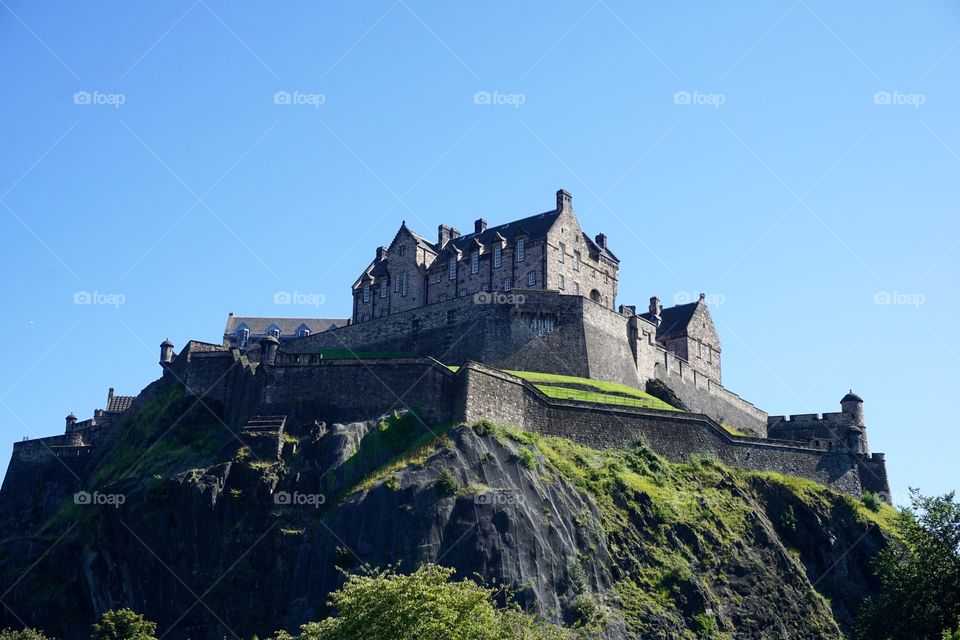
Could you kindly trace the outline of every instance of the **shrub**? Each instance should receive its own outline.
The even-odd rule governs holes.
[[[876,493],[868,492],[864,492],[861,501],[865,507],[874,512],[879,512],[882,504],[882,500]]]
[[[532,470],[536,468],[537,463],[535,454],[529,449],[524,448],[520,450],[519,456],[521,464],[528,469]]]
[[[434,485],[438,493],[443,497],[447,497],[455,495],[461,488],[460,482],[448,468],[442,468]]]
[[[93,625],[92,640],[155,640],[156,624],[147,620],[141,615],[129,609],[121,609],[105,611],[101,618],[101,622]]]
[[[394,491],[398,490],[400,485],[399,481],[397,477],[391,474],[384,482],[384,486],[389,490]]]
[[[0,631],[0,640],[51,640],[40,631],[29,627],[20,630],[6,629]]]
[[[490,422],[486,420],[481,420],[470,426],[478,436],[486,436],[494,432],[494,425]]]

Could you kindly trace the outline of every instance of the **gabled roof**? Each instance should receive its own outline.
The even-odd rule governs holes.
[[[616,263],[620,262],[618,258],[607,248],[601,247],[597,244],[595,240],[591,238],[585,233],[583,233],[583,237],[591,251],[599,254],[611,260]]]
[[[661,322],[657,330],[657,339],[662,340],[670,338],[683,336],[687,334],[687,328],[695,312],[699,301],[662,309],[660,316]],[[655,323],[654,317],[652,313],[648,312],[639,315],[643,318]]]
[[[108,404],[104,411],[111,412],[121,412],[129,409],[136,397],[137,396],[122,396],[114,395],[108,399]]]
[[[339,318],[289,318],[267,317],[247,317],[232,315],[228,317],[224,335],[233,335],[241,325],[246,325],[252,336],[264,335],[272,324],[279,328],[283,337],[295,335],[302,325],[306,326],[312,334],[319,333],[335,327],[345,326],[349,323],[347,319]]]

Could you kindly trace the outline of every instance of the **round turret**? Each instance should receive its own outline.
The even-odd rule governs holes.
[[[273,335],[267,335],[259,341],[260,350],[261,352],[260,361],[267,364],[275,365],[279,344],[279,340]]]
[[[174,355],[174,344],[168,340],[170,339],[165,339],[160,346],[160,361],[161,365],[172,362]]]
[[[841,400],[841,409],[843,413],[851,415],[854,424],[861,427],[865,427],[863,407],[863,399],[851,390]]]
[[[74,429],[77,422],[77,418],[72,411],[67,415],[65,419],[66,425],[66,431],[68,433]]]

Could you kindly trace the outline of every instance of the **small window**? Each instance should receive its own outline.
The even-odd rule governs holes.
[[[562,263],[565,262],[565,243],[559,243],[558,252],[558,262]]]
[[[578,282],[574,282],[574,294],[579,295],[580,295],[580,286]]]
[[[380,298],[386,298],[388,294],[388,279],[383,279],[380,284]]]
[[[440,293],[439,300],[440,302],[444,302],[448,300],[448,295],[445,293],[441,294]]]
[[[574,251],[574,271],[580,271],[581,261],[581,253],[578,251]]]
[[[523,262],[525,259],[525,239],[522,238],[517,240],[516,247],[516,262]]]
[[[499,269],[502,265],[502,248],[499,244],[494,247],[494,267]]]
[[[401,276],[401,295],[405,297],[408,292],[408,272],[403,272]]]
[[[385,317],[389,315],[389,309],[387,308],[383,308],[380,312],[380,317]]]
[[[369,321],[370,319],[370,315],[368,314],[363,314],[362,319],[362,321]]]
[[[531,287],[535,286],[536,285],[537,277],[536,272],[529,272],[527,278],[527,285]]]
[[[458,291],[458,297],[466,297],[467,293],[467,289],[464,287],[465,288],[460,288]]]
[[[281,333],[279,328],[274,327],[269,329],[268,328],[267,335],[277,338],[278,340],[279,338]]]
[[[609,277],[609,273],[608,271],[604,271],[604,283],[608,283]]]
[[[452,257],[449,261],[449,280],[456,280],[457,276],[457,265],[456,258]]]
[[[560,274],[559,277],[558,286],[559,290],[564,290],[565,288],[565,278],[563,274]]]
[[[305,328],[301,329],[299,333],[299,337],[306,337],[310,335],[310,330]]]
[[[479,252],[475,250],[472,252],[471,259],[471,273],[475,274],[479,272]]]
[[[712,363],[713,361],[713,353],[712,346],[708,345],[708,349],[707,358],[708,363]]]
[[[405,245],[400,245],[398,249],[398,252],[400,256],[404,256],[405,252]]]
[[[250,332],[249,329],[244,328],[237,331],[237,338],[239,347],[244,348],[247,346],[249,339]]]
[[[402,278],[395,278],[394,287],[394,292],[396,293],[400,293],[401,289],[401,284]]]
[[[371,296],[371,286],[368,284],[363,286],[363,302],[366,303],[370,302]]]
[[[502,290],[505,291],[511,291],[512,289],[512,280],[511,278],[507,278],[502,281]]]
[[[703,346],[702,342],[698,340],[698,357],[702,358],[703,356]]]

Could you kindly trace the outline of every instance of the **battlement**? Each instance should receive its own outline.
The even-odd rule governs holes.
[[[823,422],[830,425],[841,426],[848,426],[853,424],[853,418],[848,414],[840,412],[831,412],[827,413],[822,413],[769,416],[767,419],[768,428],[786,423],[804,423]]]

